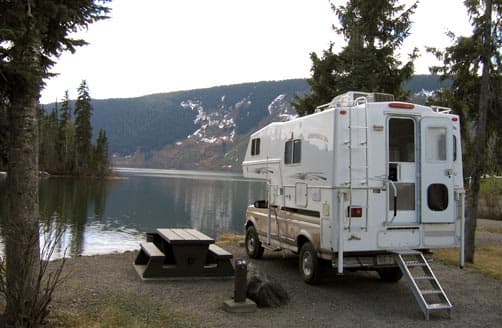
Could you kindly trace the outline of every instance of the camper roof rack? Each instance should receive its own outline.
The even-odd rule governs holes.
[[[433,111],[435,112],[448,114],[452,112],[452,109],[448,107],[438,106],[430,106]]]
[[[328,108],[331,104],[332,103],[326,103],[328,104],[324,104],[316,107],[315,112],[316,113],[321,112]]]
[[[367,102],[383,102],[394,101],[394,97],[392,94],[382,93],[371,93],[355,91],[350,91],[343,94],[334,97],[330,104],[337,106],[353,106],[355,101],[360,98],[366,98]]]
[[[331,102],[320,106],[316,107],[315,112],[321,112],[326,109],[330,107],[351,107],[357,104],[355,103],[363,97],[368,102],[385,102],[394,101],[394,97],[392,94],[384,93],[372,93],[356,91],[350,91],[343,94],[337,96],[332,99]]]

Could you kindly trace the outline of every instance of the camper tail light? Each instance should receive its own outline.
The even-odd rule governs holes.
[[[362,207],[354,206],[348,206],[348,217],[353,217],[351,218],[358,217],[362,217],[362,211],[363,213]]]
[[[391,102],[387,105],[391,108],[398,109],[414,109],[415,105],[410,103],[396,102]]]

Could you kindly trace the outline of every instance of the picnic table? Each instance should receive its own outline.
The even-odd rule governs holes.
[[[193,277],[230,277],[234,275],[234,270],[231,262],[232,254],[220,247],[214,244],[214,239],[195,229],[181,229],[159,228],[155,232],[147,233],[147,241],[140,243],[140,251],[134,263],[134,266],[137,272],[142,279],[163,279]]]

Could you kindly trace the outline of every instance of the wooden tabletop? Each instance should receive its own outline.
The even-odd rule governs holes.
[[[168,242],[172,244],[199,244],[206,245],[214,243],[214,239],[208,236],[197,230],[193,229],[164,229],[158,228],[157,232],[160,236]]]

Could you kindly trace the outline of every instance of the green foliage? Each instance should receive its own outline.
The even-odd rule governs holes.
[[[59,109],[58,104],[54,104],[54,108],[50,113],[46,113],[42,107],[39,111],[39,133],[40,137],[39,156],[39,165],[41,170],[54,174],[77,175],[93,175],[101,177],[106,176],[109,172],[108,140],[104,129],[100,129],[95,147],[92,143],[92,127],[90,121],[92,113],[91,99],[87,85],[84,80],[79,88],[79,97],[75,103],[75,123],[71,118],[71,107],[67,90]]]
[[[0,8],[1,15],[0,22],[0,75],[7,82],[0,84],[0,94],[8,94],[21,91],[28,96],[37,96],[42,85],[42,79],[51,76],[49,70],[55,64],[55,59],[64,51],[75,52],[76,47],[86,44],[84,40],[72,38],[71,33],[87,28],[89,24],[107,17],[109,10],[105,5],[110,0],[83,0],[41,1],[30,0],[26,1],[0,1]],[[35,45],[36,52],[31,56],[26,56],[26,49],[32,50]]]
[[[7,163],[7,156],[8,136],[8,128],[7,113],[7,109],[6,105],[0,95],[0,170],[5,170]]]
[[[472,175],[476,162],[473,155],[480,146],[476,140],[475,130],[478,125],[480,110],[482,76],[480,74],[483,65],[482,56],[486,56],[491,59],[487,61],[489,86],[486,125],[487,139],[482,147],[486,148],[488,157],[484,164],[483,171],[490,173],[502,173],[502,151],[500,145],[502,138],[499,129],[502,123],[501,115],[502,107],[502,32],[500,34],[502,5],[502,0],[494,1],[494,17],[492,21],[492,30],[489,34],[493,37],[488,47],[492,51],[487,55],[483,55],[483,41],[482,30],[486,28],[486,24],[483,20],[483,14],[477,11],[482,9],[479,1],[465,1],[474,24],[474,30],[471,36],[456,37],[453,33],[449,33],[453,44],[444,50],[429,47],[428,51],[432,53],[442,62],[442,66],[435,66],[431,68],[431,72],[440,76],[442,80],[451,80],[451,87],[446,87],[437,93],[428,101],[450,107],[461,116],[463,149],[464,153],[464,169],[466,177]]]
[[[315,53],[311,53],[312,67],[312,76],[308,81],[312,89],[310,94],[296,99],[294,104],[297,111],[300,115],[305,115],[313,112],[317,106],[328,102],[335,96],[351,90],[392,93],[398,98],[403,98],[408,96],[403,87],[403,82],[411,78],[414,69],[413,60],[418,56],[416,48],[410,56],[410,61],[403,65],[395,56],[395,52],[402,44],[405,38],[409,35],[410,23],[410,18],[416,8],[417,2],[406,9],[404,5],[397,5],[397,0],[362,1],[358,0],[351,0],[344,6],[331,5],[339,19],[340,27],[334,27],[335,31],[345,37],[347,44],[338,55],[333,52],[333,44],[319,56]]]
[[[58,135],[58,158],[60,163],[63,167],[58,171],[67,172],[73,172],[75,165],[74,157],[75,159],[75,127],[74,123],[71,118],[71,109],[69,101],[69,94],[67,89],[63,98],[61,106],[60,113]]]
[[[78,95],[75,105],[74,113],[75,115],[75,123],[76,163],[77,167],[87,169],[91,167],[92,153],[92,130],[91,123],[92,109],[88,86],[85,80],[83,80],[77,91]]]
[[[472,176],[472,181],[468,195],[468,203],[466,219],[465,240],[466,262],[474,263],[476,221],[478,216],[480,181],[481,176],[489,168],[486,154],[490,138],[498,139],[500,133],[497,129],[500,125],[500,111],[502,107],[501,94],[502,89],[501,74],[502,55],[500,51],[502,44],[501,21],[502,7],[502,0],[466,0],[465,2],[473,27],[473,34],[469,37],[461,37],[457,38],[451,33],[454,44],[443,51],[435,49],[428,50],[444,63],[442,67],[432,67],[432,72],[442,74],[443,78],[449,78],[453,81],[451,90],[443,92],[440,97],[461,113],[463,123],[464,141],[464,163],[464,176]]]
[[[99,133],[94,150],[94,169],[98,176],[103,176],[107,174],[109,170],[108,146],[106,133],[104,129],[100,129]]]
[[[43,168],[48,167],[55,167],[58,163],[57,145],[58,137],[57,139],[58,127],[58,120],[57,105],[50,114],[44,115],[43,109],[39,109],[39,119],[38,117],[39,125],[39,167]]]
[[[502,179],[493,177],[491,178],[482,179],[481,182],[479,196],[480,200],[479,202],[478,217],[483,218],[487,218],[495,220],[502,220]]]

